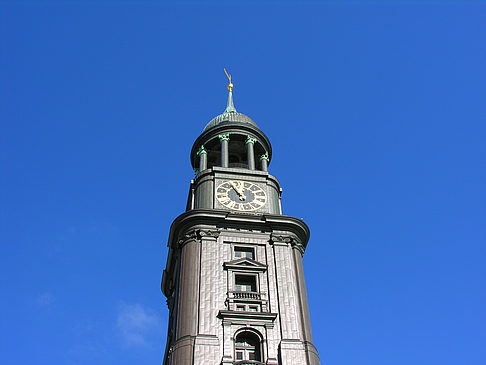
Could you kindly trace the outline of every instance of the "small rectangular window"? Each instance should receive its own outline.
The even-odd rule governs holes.
[[[245,311],[245,309],[246,309],[244,305],[237,305],[236,308],[237,311]]]
[[[235,247],[235,258],[242,258],[255,259],[254,250],[253,248],[245,247]]]
[[[256,312],[258,311],[258,307],[256,306],[249,306],[249,311],[252,312]]]

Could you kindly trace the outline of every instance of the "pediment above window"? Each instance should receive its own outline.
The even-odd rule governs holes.
[[[267,270],[267,265],[261,264],[260,262],[250,259],[246,258],[243,258],[239,259],[227,262],[224,263],[224,268],[234,270],[243,269],[246,271],[253,271],[262,272]]]

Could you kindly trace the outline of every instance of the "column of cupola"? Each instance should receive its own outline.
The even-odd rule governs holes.
[[[268,171],[268,167],[269,157],[267,152],[260,156],[261,169],[262,171],[266,172]]]
[[[221,167],[229,167],[229,148],[230,134],[228,133],[218,134],[218,137],[220,142],[221,160]],[[257,170],[256,164],[255,153],[255,144],[257,141],[257,139],[248,135],[245,142],[246,147],[247,159],[248,163],[247,168],[250,170]],[[208,163],[207,150],[203,144],[196,153],[199,157],[199,168],[195,170],[196,174],[207,169],[208,167]],[[269,160],[268,153],[266,152],[259,156],[260,166],[260,170],[266,172],[268,171],[268,164]]]
[[[229,139],[230,141],[229,133],[225,133],[218,135],[219,141],[220,139],[221,149],[221,167],[229,167]]]
[[[253,170],[255,170],[255,166],[254,149],[254,145],[256,141],[256,139],[252,137],[248,136],[245,143],[247,148],[247,151],[248,169]]]
[[[199,172],[207,169],[207,151],[203,145],[202,145],[198,151],[197,154],[200,158],[199,168]]]

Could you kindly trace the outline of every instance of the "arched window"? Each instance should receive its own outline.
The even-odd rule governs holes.
[[[235,359],[237,364],[245,364],[245,360],[262,361],[261,350],[261,345],[259,337],[255,333],[248,331],[244,331],[239,333],[236,337],[235,342]]]

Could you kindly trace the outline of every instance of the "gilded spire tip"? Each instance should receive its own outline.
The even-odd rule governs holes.
[[[236,110],[233,104],[232,91],[232,90],[234,86],[231,80],[232,78],[230,74],[229,75],[225,68],[224,67],[224,71],[229,81],[229,83],[227,87],[229,91],[228,101],[226,110],[225,111],[226,113],[231,112],[236,112]]]
[[[230,92],[232,92],[232,90],[234,86],[231,80],[231,74],[230,76],[224,67],[224,71],[229,81],[229,83],[227,87]]]

